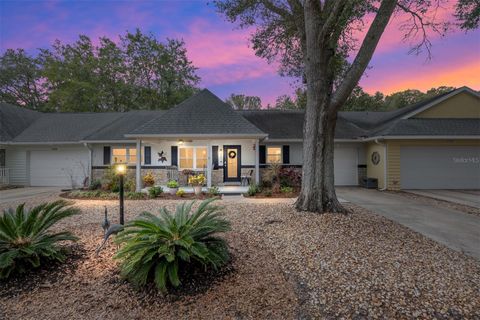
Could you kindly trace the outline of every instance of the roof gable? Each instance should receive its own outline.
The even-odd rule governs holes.
[[[467,87],[462,87],[447,93],[436,97],[423,103],[409,112],[405,113],[400,119],[419,118],[480,118],[480,94],[473,90]]]
[[[198,93],[158,117],[131,131],[126,137],[173,136],[251,136],[263,137],[267,135],[235,111],[228,105],[208,90],[204,89]]]
[[[16,106],[5,103],[0,103],[0,141],[10,141],[18,135],[23,131],[37,119],[43,115],[36,111],[30,110],[23,107]]]

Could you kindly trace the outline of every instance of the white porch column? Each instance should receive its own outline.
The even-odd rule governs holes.
[[[140,192],[142,188],[141,169],[141,161],[142,157],[141,148],[141,140],[137,140],[136,143],[136,192]]]
[[[260,182],[259,162],[259,161],[259,139],[255,140],[255,180],[256,184],[259,184]]]
[[[207,145],[207,186],[209,189],[212,185],[212,147],[210,141]]]

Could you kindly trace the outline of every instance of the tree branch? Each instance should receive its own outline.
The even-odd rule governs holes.
[[[371,59],[381,37],[392,15],[397,4],[397,0],[383,0],[373,21],[354,60],[348,71],[347,71],[343,80],[333,95],[331,102],[331,110],[335,111],[339,109],[347,99],[353,89],[357,84],[368,65]]]
[[[348,0],[339,0],[334,2],[334,4],[332,9],[327,12],[328,16],[323,26],[319,35],[319,40],[325,39],[333,30],[337,23],[337,21],[340,15]]]
[[[278,15],[285,19],[291,18],[291,13],[287,10],[284,8],[279,7],[272,3],[271,1],[267,0],[262,0],[261,2],[265,7],[265,8]]]

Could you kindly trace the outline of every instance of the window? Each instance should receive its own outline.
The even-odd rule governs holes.
[[[207,167],[207,147],[179,147],[179,166],[181,170],[186,169],[203,169]]]
[[[266,162],[269,163],[282,163],[282,148],[280,147],[267,147],[266,157]]]
[[[134,148],[112,148],[112,163],[116,164],[117,163],[127,163],[131,164],[136,162],[136,149]]]

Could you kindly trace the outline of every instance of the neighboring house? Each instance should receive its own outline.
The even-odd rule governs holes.
[[[124,113],[41,113],[5,104],[0,104],[0,167],[9,172],[10,183],[17,185],[74,187],[80,186],[90,178],[95,179],[101,178],[106,168],[115,163],[126,163],[136,175],[138,189],[141,185],[141,177],[147,170],[155,173],[157,184],[165,184],[168,179],[179,177],[178,172],[186,169],[205,172],[209,186],[240,182],[241,175],[250,175],[258,182],[265,167],[274,162],[301,170],[302,152],[303,112],[271,110],[235,111],[208,90],[204,90],[167,111],[132,111]],[[379,189],[480,189],[480,95],[471,89],[464,87],[420,103],[390,112],[340,112],[336,125],[334,164],[336,185],[357,185],[363,177],[377,178]]]

